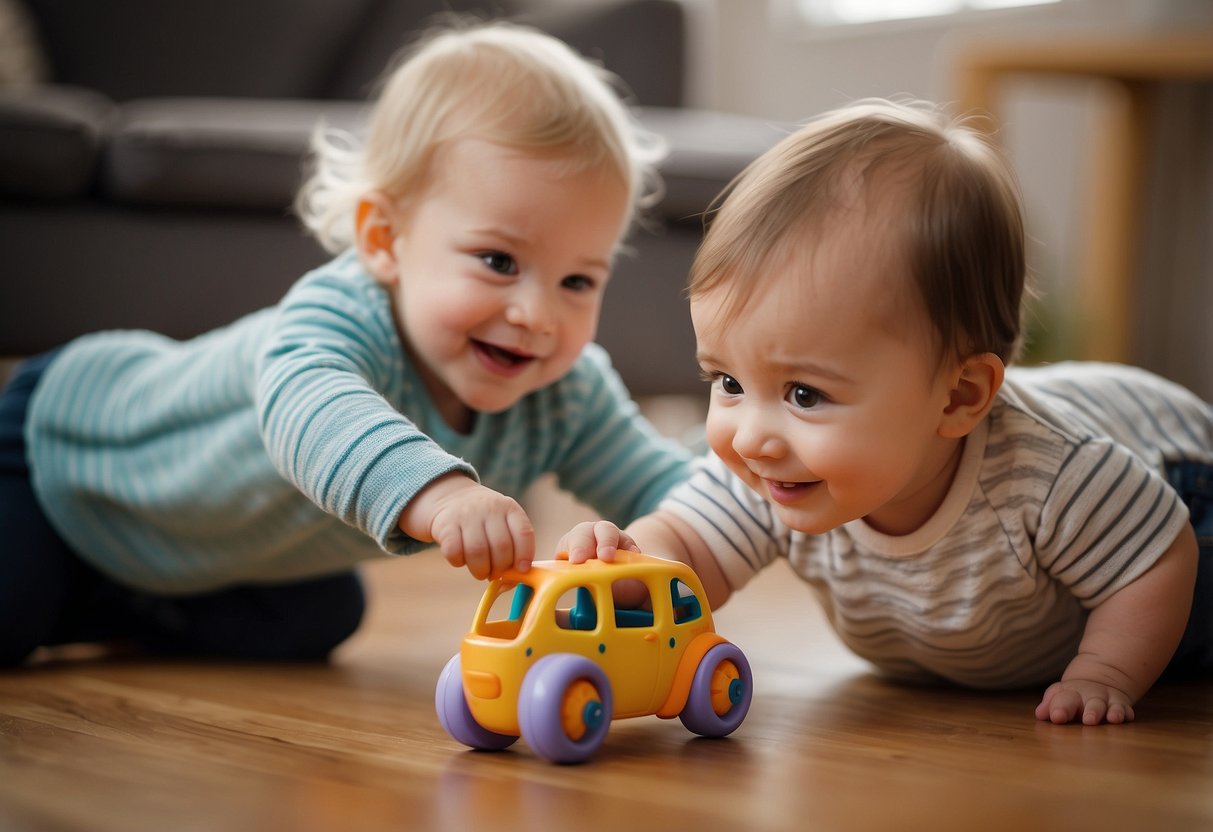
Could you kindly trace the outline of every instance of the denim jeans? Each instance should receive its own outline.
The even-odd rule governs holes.
[[[1189,508],[1191,521],[1196,533],[1199,549],[1198,573],[1194,593],[1192,609],[1184,636],[1167,670],[1168,675],[1206,674],[1213,671],[1213,465],[1193,462],[1171,464],[1167,470],[1167,479]]]
[[[32,487],[23,433],[30,400],[42,374],[56,357],[54,352],[31,358],[19,366],[0,397],[0,666],[19,665],[37,646],[115,640],[132,641],[150,651],[163,654],[258,659],[321,659],[358,628],[366,603],[360,579],[354,571],[312,579],[276,584],[241,585],[195,595],[161,596],[134,589],[97,570],[70,548],[46,519]]]

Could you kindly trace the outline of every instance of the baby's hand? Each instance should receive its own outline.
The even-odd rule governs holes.
[[[1080,718],[1084,725],[1097,725],[1105,721],[1110,724],[1119,724],[1134,721],[1134,712],[1130,697],[1123,692],[1100,682],[1078,679],[1071,679],[1052,684],[1045,692],[1041,702],[1034,712],[1039,720],[1047,720],[1057,724],[1064,724]]]
[[[580,523],[562,537],[557,545],[557,551],[567,551],[570,563],[579,563],[596,558],[609,562],[613,560],[617,549],[624,549],[640,553],[640,548],[628,534],[609,521],[589,521]]]
[[[525,572],[534,558],[535,534],[533,526],[525,512],[515,500],[484,486],[461,474],[449,474],[428,485],[406,507],[399,520],[401,530],[418,540],[431,540],[439,545],[445,559],[455,567],[466,567],[475,578],[482,579],[498,576],[511,566]]]

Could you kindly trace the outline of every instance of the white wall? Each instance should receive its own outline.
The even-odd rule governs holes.
[[[809,30],[790,21],[789,0],[684,0],[690,21],[689,93],[692,105],[796,122],[857,97],[907,95],[950,103],[958,96],[955,62],[960,49],[983,40],[1043,39],[1068,34],[1109,35],[1113,33],[1202,28],[1213,32],[1213,3],[1208,0],[1067,0],[1055,5],[969,15],[959,18],[866,25],[825,32]],[[1027,79],[1008,84],[1002,97],[1003,140],[1020,177],[1028,220],[1031,265],[1048,296],[1061,308],[1078,263],[1085,200],[1088,191],[1086,150],[1102,88],[1096,83],[1079,80],[1063,83]],[[1213,397],[1213,372],[1206,371],[1207,381],[1197,383],[1206,397]],[[1066,350],[1064,329],[1054,327],[1062,352]]]

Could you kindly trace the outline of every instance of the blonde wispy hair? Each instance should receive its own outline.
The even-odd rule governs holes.
[[[522,25],[451,18],[432,28],[397,58],[380,85],[365,138],[320,126],[313,135],[311,172],[296,198],[295,208],[307,229],[332,253],[353,244],[356,209],[362,197],[375,190],[402,200],[424,188],[435,154],[443,147],[464,138],[482,139],[528,153],[556,157],[568,165],[569,173],[602,169],[614,171],[629,189],[629,223],[660,198],[662,185],[656,167],[667,151],[662,139],[642,128],[626,102],[626,92],[619,78],[553,37]]]

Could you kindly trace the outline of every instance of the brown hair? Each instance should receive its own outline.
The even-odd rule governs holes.
[[[726,315],[735,316],[773,270],[773,261],[807,238],[807,228],[824,220],[856,173],[864,190],[876,188],[890,171],[910,174],[899,221],[913,285],[936,334],[940,360],[991,351],[1009,364],[1018,353],[1026,275],[1023,223],[1017,184],[1005,160],[978,131],[924,103],[866,99],[818,117],[790,135],[746,168],[724,193],[691,269],[689,295],[694,298],[731,282]]]

